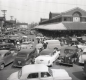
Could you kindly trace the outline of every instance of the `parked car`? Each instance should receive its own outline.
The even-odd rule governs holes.
[[[84,62],[86,59],[86,47],[79,56],[79,61],[77,61],[81,64],[84,64]]]
[[[83,74],[86,78],[86,59],[84,62]]]
[[[54,49],[49,50],[51,49],[43,49],[45,50],[41,51],[39,56],[35,58],[35,64],[44,64],[48,66],[53,66],[53,64],[58,57],[59,57],[60,51],[59,50],[57,51],[52,50]]]
[[[36,56],[35,50],[36,52],[36,49],[24,49],[20,51],[19,51],[15,58],[13,62],[13,67],[21,67],[27,64],[30,64],[31,57],[32,58]]]
[[[12,54],[10,50],[0,50],[0,68],[1,70],[4,69],[5,66],[10,63],[13,62],[15,56]]]
[[[78,56],[78,52],[77,47],[71,46],[69,46],[65,48],[63,53],[60,53],[60,56],[58,62],[57,60],[57,64],[59,61],[59,64],[64,64],[73,66],[74,61],[75,63],[75,58],[76,60]]]
[[[47,65],[39,64],[34,64],[32,65],[27,65],[23,66],[21,70],[18,71],[11,74],[7,79],[8,80],[72,80],[72,79],[69,75],[67,71],[63,69],[51,69],[46,66]]]
[[[16,48],[16,46],[11,43],[4,43],[0,44],[0,50],[9,50],[13,51],[17,51],[20,50]]]
[[[48,43],[47,46],[48,49],[54,49],[56,47],[59,49],[61,49],[61,45],[59,40],[45,40],[44,43]]]

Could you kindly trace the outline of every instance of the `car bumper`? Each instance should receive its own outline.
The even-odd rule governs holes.
[[[61,64],[72,66],[73,66],[73,63],[65,63],[60,61],[62,60],[58,60],[58,63]]]

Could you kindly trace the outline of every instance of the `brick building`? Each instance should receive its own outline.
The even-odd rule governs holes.
[[[71,36],[75,34],[78,36],[80,36],[82,34],[86,34],[86,11],[80,8],[76,7],[77,8],[74,8],[70,10],[60,13],[54,13],[50,12],[49,15],[49,19],[42,19],[41,17],[41,19],[38,26],[35,26],[35,30],[45,35],[46,36],[55,36],[53,37],[57,36],[61,36],[70,35]]]

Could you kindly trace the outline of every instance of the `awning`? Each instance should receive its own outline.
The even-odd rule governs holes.
[[[86,22],[64,22],[63,24],[67,29],[68,30],[86,30]]]
[[[52,24],[43,25],[39,25],[33,28],[38,29],[51,30],[67,30],[67,28],[61,23],[54,23]]]
[[[39,25],[35,27],[34,28],[34,29],[38,29],[51,30],[86,30],[86,22],[62,22],[60,23],[55,23],[44,25]]]

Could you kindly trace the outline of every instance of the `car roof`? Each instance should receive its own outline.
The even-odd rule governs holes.
[[[11,43],[4,43],[0,44],[1,45],[10,45],[8,44],[13,45],[12,43]]]
[[[48,72],[48,67],[46,65],[42,64],[29,64],[31,65],[26,65],[22,67],[22,74],[25,74],[38,72]]]
[[[77,47],[73,46],[68,46],[64,49],[73,49],[73,50],[77,49]]]
[[[41,51],[40,55],[42,53],[53,53],[53,49],[43,49],[45,50]]]
[[[34,49],[22,49],[24,50],[20,50],[18,53],[22,54],[23,53],[27,54],[32,52]]]
[[[4,54],[3,55],[8,52],[10,51],[8,50],[0,50],[0,54]]]

